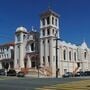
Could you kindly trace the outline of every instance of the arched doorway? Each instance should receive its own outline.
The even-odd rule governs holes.
[[[31,60],[31,67],[34,68],[38,68],[40,65],[40,63],[38,55],[36,55],[32,57]]]

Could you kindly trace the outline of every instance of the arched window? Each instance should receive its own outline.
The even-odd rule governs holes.
[[[50,24],[50,19],[51,18],[47,17],[47,25]]]
[[[84,55],[85,60],[87,56],[87,52],[85,50]]]
[[[50,29],[47,29],[47,35],[50,35]]]
[[[57,19],[55,19],[55,24],[57,27]]]
[[[69,60],[71,60],[71,51],[69,51]]]
[[[32,43],[31,46],[31,51],[34,51],[34,43]]]
[[[74,52],[74,59],[76,62],[76,52]]]
[[[54,26],[54,17],[52,17],[52,23]]]
[[[66,50],[63,51],[63,57],[65,61],[66,59]]]

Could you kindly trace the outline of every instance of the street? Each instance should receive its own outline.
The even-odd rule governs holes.
[[[66,83],[74,81],[78,81],[79,80],[84,79],[86,78],[39,78],[41,79],[37,78],[19,78],[15,77],[11,78],[12,77],[8,77],[2,78],[1,76],[0,81],[0,90],[36,90],[34,89],[39,88],[45,86],[53,85],[57,84]],[[87,78],[85,79],[90,79],[90,78]]]

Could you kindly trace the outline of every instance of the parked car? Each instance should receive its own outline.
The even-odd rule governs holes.
[[[5,75],[5,69],[0,69],[0,75]]]
[[[85,76],[90,76],[90,71],[85,71]]]
[[[16,76],[16,71],[14,69],[10,69],[7,73],[7,76]]]
[[[72,72],[67,72],[62,76],[65,77],[73,77],[73,76]]]
[[[85,76],[85,72],[81,71],[78,72],[74,74],[76,75],[73,75],[77,77],[78,76]]]
[[[25,76],[24,72],[21,72],[21,71],[17,73],[17,77],[24,77]]]

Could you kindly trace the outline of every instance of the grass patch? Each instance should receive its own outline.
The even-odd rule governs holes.
[[[90,90],[90,80],[80,80],[82,81],[77,81],[64,84],[59,84],[51,86],[46,86],[42,88],[36,89],[39,90]]]

